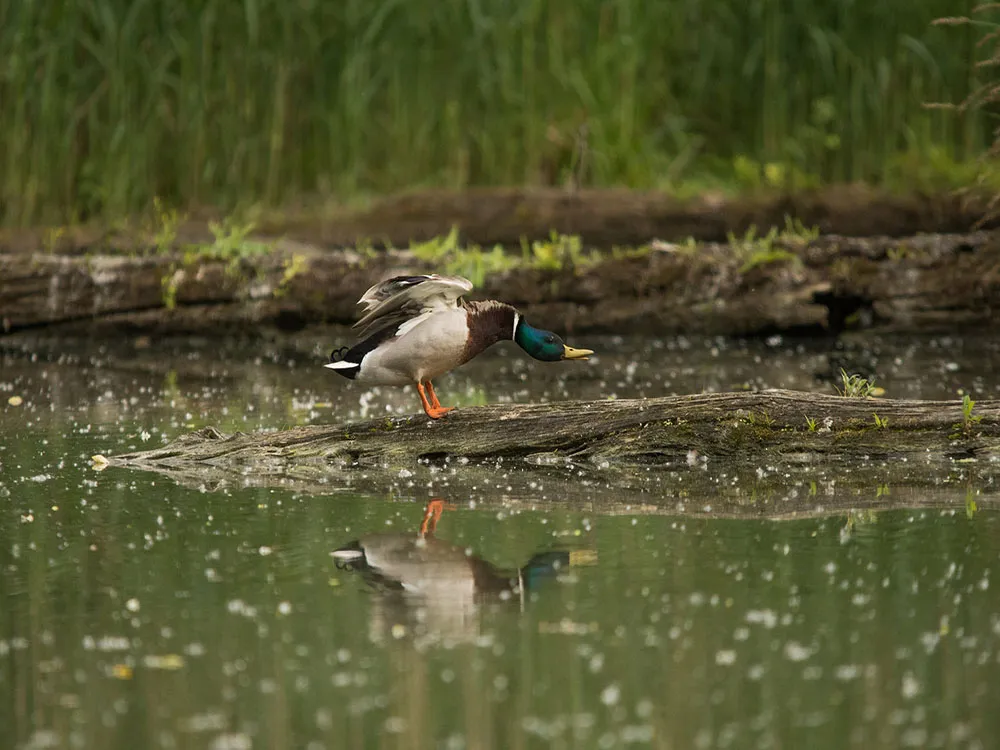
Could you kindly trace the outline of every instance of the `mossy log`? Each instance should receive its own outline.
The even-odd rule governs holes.
[[[985,472],[1000,458],[1000,401],[977,402],[971,415],[964,414],[962,402],[848,398],[780,390],[720,393],[631,400],[483,406],[458,410],[435,422],[422,415],[382,419],[347,425],[316,425],[265,433],[224,435],[211,427],[186,435],[162,448],[110,457],[110,465],[163,472],[191,485],[226,480],[263,485],[293,482],[298,489],[329,490],[353,476],[408,476],[419,467],[460,467],[456,473],[488,466],[496,478],[498,466],[524,476],[569,468],[578,482],[582,472],[605,487],[642,488],[661,470],[710,474],[717,468],[732,477],[775,475],[830,479],[830,469],[845,482],[941,483],[955,471],[968,478],[981,466]]]
[[[636,252],[562,259],[560,267],[541,267],[513,252],[511,268],[486,275],[475,295],[506,300],[548,327],[567,334],[593,332],[728,335],[749,335],[779,331],[834,333],[858,327],[897,331],[954,331],[990,324],[1000,303],[1000,242],[994,232],[955,235],[920,235],[905,239],[826,236],[813,240],[789,238],[760,243],[683,245],[656,243]],[[476,257],[421,260],[408,251],[361,253],[351,250],[328,250],[278,241],[273,252],[226,260],[198,253],[76,256],[44,254],[0,254],[0,333],[59,324],[70,334],[78,327],[93,335],[101,330],[222,335],[268,326],[290,332],[315,323],[352,323],[357,317],[356,299],[373,282],[390,274],[441,271],[473,274]]]

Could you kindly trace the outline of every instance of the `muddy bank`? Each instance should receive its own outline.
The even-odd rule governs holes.
[[[972,194],[892,196],[864,185],[838,185],[801,193],[729,197],[717,193],[684,200],[657,192],[620,189],[487,188],[459,191],[432,190],[390,196],[363,207],[321,206],[256,217],[256,228],[263,234],[324,248],[367,245],[402,247],[443,235],[456,226],[464,242],[518,248],[523,240],[545,239],[552,232],[581,236],[587,246],[603,249],[644,244],[654,238],[674,243],[690,238],[704,242],[724,242],[729,232],[742,236],[752,225],[761,233],[784,226],[788,216],[822,232],[850,237],[902,237],[923,233],[963,233],[978,229],[1000,228],[1000,217],[991,215],[987,198]],[[34,253],[44,249],[57,254],[133,253],[151,244],[156,222],[139,220],[109,228],[98,225],[70,227],[56,231],[44,228],[0,231],[0,253]],[[210,220],[222,218],[210,212],[195,212],[178,225],[177,242],[211,241]]]
[[[441,271],[484,277],[473,296],[498,298],[516,305],[527,315],[561,332],[672,333],[743,335],[776,332],[831,334],[857,329],[918,332],[978,328],[991,323],[1000,304],[1000,235],[982,230],[978,233],[865,238],[831,235],[814,238],[787,236],[736,244],[655,242],[630,252],[568,255],[544,264],[514,251],[503,270],[484,270],[482,254],[459,252],[426,261],[401,250],[361,252],[276,240],[268,252],[225,258],[190,252],[119,254],[8,253],[0,255],[0,330],[7,332],[49,326],[68,333],[230,334],[264,327],[291,332],[319,323],[351,324],[356,318],[356,299],[372,282],[389,274]]]
[[[963,415],[962,403],[849,398],[776,390],[757,393],[721,393],[629,400],[491,406],[461,409],[433,423],[422,415],[345,425],[309,426],[268,433],[224,435],[210,427],[182,437],[161,448],[109,458],[113,466],[164,472],[185,483],[208,483],[252,477],[258,482],[328,489],[353,474],[408,476],[416,465],[452,466],[501,462],[493,466],[524,472],[547,471],[557,466],[584,467],[588,482],[599,481],[606,487],[631,488],[652,480],[648,470],[701,471],[710,466],[758,478],[773,475],[786,483],[791,473],[813,472],[816,480],[834,468],[841,481],[872,481],[872,470],[889,482],[888,462],[907,465],[906,480],[910,483],[937,483],[952,470],[967,474],[978,465],[985,471],[1000,457],[1000,401],[976,403],[972,415]]]

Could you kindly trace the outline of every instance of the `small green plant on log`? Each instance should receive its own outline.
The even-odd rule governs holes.
[[[193,248],[203,256],[234,262],[253,256],[266,254],[274,248],[272,244],[249,239],[250,233],[254,230],[255,226],[253,222],[241,223],[230,217],[220,222],[209,222],[209,229],[214,238],[212,243],[204,245],[198,245]]]
[[[553,230],[548,240],[531,242],[529,247],[526,241],[522,241],[522,258],[527,266],[541,270],[560,270],[568,266],[574,267],[590,265],[598,259],[597,255],[586,253],[583,247],[582,239],[575,235],[564,235]]]
[[[869,380],[858,374],[853,374],[849,375],[842,367],[840,371],[842,383],[842,387],[837,388],[839,394],[844,397],[866,399],[884,394],[884,389],[875,385],[875,378]]]
[[[154,196],[153,200],[152,235],[154,251],[158,254],[166,254],[173,251],[176,243],[178,228],[183,218],[176,209],[168,208],[158,196]]]
[[[773,426],[775,422],[774,418],[769,415],[766,411],[761,410],[760,412],[751,411],[747,413],[744,419],[746,423],[752,426],[757,426],[769,428]]]
[[[955,440],[963,434],[968,435],[972,432],[974,426],[981,422],[983,415],[974,415],[973,412],[976,402],[968,394],[964,394],[962,404],[962,421],[952,426],[953,432],[949,437]]]
[[[447,236],[433,238],[423,243],[412,244],[409,249],[419,260],[439,265],[445,273],[461,275],[468,278],[477,286],[481,286],[488,275],[510,269],[517,265],[517,259],[505,253],[502,247],[496,246],[489,252],[474,244],[463,248],[459,243],[458,227],[454,226]]]
[[[308,261],[305,255],[296,252],[292,257],[285,260],[283,264],[283,272],[282,277],[273,295],[276,298],[284,296],[287,292],[288,284],[298,275],[308,268]]]
[[[886,254],[888,259],[895,262],[900,261],[908,257],[910,253],[910,249],[905,243],[901,243],[898,247],[888,249]]]
[[[875,425],[877,429],[884,429],[888,428],[888,418],[884,418],[880,417],[876,412],[873,415]]]
[[[161,299],[165,308],[172,311],[176,306],[177,294],[180,278],[176,265],[171,265],[167,272],[161,279]]]
[[[968,394],[964,394],[963,399],[963,424],[967,427],[979,423],[982,419],[982,415],[973,415],[973,411],[976,403]]]
[[[739,237],[731,231],[727,233],[727,241],[741,265],[739,271],[742,275],[759,266],[785,261],[801,262],[795,254],[785,249],[775,247],[775,242],[779,237],[779,230],[773,226],[766,235],[758,235],[756,226],[752,224],[743,236]]]
[[[810,432],[816,432],[818,424],[816,419],[806,416],[805,419],[807,427]]]
[[[64,236],[66,231],[65,227],[59,227],[51,229],[47,229],[44,234],[43,241],[44,250],[48,254],[54,254],[57,252],[60,239]]]
[[[820,230],[817,226],[806,227],[800,219],[792,217],[786,214],[784,221],[784,229],[778,234],[778,239],[788,242],[793,242],[797,244],[806,245],[816,240],[820,235]]]

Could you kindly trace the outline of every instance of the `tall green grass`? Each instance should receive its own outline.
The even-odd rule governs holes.
[[[593,184],[675,188],[719,180],[793,182],[888,179],[925,154],[949,164],[978,154],[990,135],[981,112],[958,115],[922,108],[926,101],[961,101],[974,86],[974,29],[931,27],[932,19],[962,12],[951,0],[504,0],[174,0],[29,0],[0,3],[0,222],[15,224],[126,214],[149,204],[154,194],[181,205],[283,204],[309,194],[335,198],[414,187],[526,183],[566,177],[583,123],[586,127],[587,180]]]

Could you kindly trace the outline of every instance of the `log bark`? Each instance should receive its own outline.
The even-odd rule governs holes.
[[[384,492],[388,483],[422,472],[454,486],[504,486],[546,478],[557,497],[576,485],[662,493],[664,477],[690,476],[684,491],[701,486],[707,496],[722,495],[734,484],[764,493],[768,486],[786,488],[795,482],[833,482],[872,489],[881,484],[933,485],[988,473],[1000,456],[1000,401],[976,402],[971,419],[964,419],[962,402],[847,398],[780,390],[753,393],[718,393],[647,399],[490,406],[461,409],[435,422],[422,415],[345,425],[309,426],[269,433],[224,435],[210,427],[185,436],[162,448],[109,457],[110,465],[165,473],[188,485],[225,483],[290,486],[303,491],[324,492],[339,486],[353,486],[361,478]]]
[[[988,325],[1000,303],[1000,242],[993,232],[956,235],[921,235],[905,239],[826,236],[811,242],[779,241],[764,253],[712,243],[683,247],[660,242],[640,252],[566,261],[558,268],[540,268],[529,262],[486,276],[475,296],[498,298],[516,305],[533,319],[562,332],[636,332],[740,335],[776,332],[835,333],[856,327],[898,331],[954,331]],[[60,324],[70,334],[76,329],[226,335],[266,326],[290,332],[315,323],[352,323],[357,315],[356,299],[373,281],[391,274],[435,271],[468,272],[464,267],[420,260],[407,250],[364,254],[350,250],[328,250],[278,241],[273,252],[226,261],[207,256],[171,254],[82,256],[11,253],[0,256],[0,333]]]

